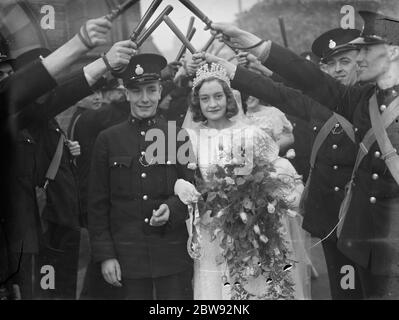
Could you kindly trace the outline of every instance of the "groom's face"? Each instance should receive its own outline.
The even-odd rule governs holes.
[[[199,98],[201,109],[203,114],[207,120],[216,121],[221,119],[225,117],[226,113],[227,100],[222,86],[217,80],[213,80],[209,82],[204,82],[199,91]]]
[[[143,119],[151,117],[155,115],[157,110],[158,104],[161,97],[162,88],[159,81],[154,81],[144,84],[138,84],[131,87],[127,89],[127,98],[130,102],[131,110],[132,115],[139,119]]]

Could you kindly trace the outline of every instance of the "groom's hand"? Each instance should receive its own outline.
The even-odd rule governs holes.
[[[153,214],[150,221],[150,225],[156,227],[164,225],[169,219],[170,211],[168,205],[164,204],[161,204],[158,210],[153,210]]]
[[[119,263],[117,259],[109,259],[102,262],[101,267],[102,274],[106,282],[114,286],[118,287],[122,287],[121,280],[121,269]]]

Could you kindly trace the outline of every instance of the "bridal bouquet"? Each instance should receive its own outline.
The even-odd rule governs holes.
[[[209,173],[209,178],[206,183],[199,177],[196,182],[197,189],[205,197],[199,202],[200,212],[209,214],[213,219],[209,229],[213,241],[218,240],[223,253],[218,259],[218,263],[227,262],[230,278],[235,280],[231,285],[232,291],[232,299],[293,299],[294,287],[289,271],[293,266],[294,261],[288,260],[289,252],[284,236],[284,230],[281,219],[284,214],[294,214],[290,209],[290,204],[279,194],[279,190],[286,188],[288,182],[279,179],[272,164],[263,160],[255,159],[251,175],[238,175],[236,170],[240,168],[240,164],[233,160],[229,163],[222,166],[214,165]],[[245,288],[249,280],[255,278],[259,281],[263,281],[266,288],[261,296],[256,296]]]

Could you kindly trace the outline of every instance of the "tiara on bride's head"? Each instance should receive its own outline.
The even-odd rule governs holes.
[[[205,64],[198,69],[196,73],[196,76],[193,81],[193,89],[194,89],[204,80],[213,77],[221,80],[227,83],[227,84],[230,88],[230,80],[227,74],[227,72],[225,68],[221,65],[216,63],[211,63],[213,64]]]

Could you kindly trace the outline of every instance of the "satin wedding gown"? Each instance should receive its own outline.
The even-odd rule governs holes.
[[[276,190],[276,194],[290,194],[299,193],[303,190],[296,188],[294,181],[298,181],[296,171],[287,160],[278,157],[279,148],[270,136],[256,126],[250,125],[242,121],[234,120],[231,127],[221,130],[209,129],[203,124],[198,124],[188,132],[196,154],[198,166],[205,181],[209,180],[209,168],[216,163],[222,166],[231,161],[231,149],[238,144],[242,143],[242,136],[246,137],[245,143],[250,145],[255,157],[261,157],[275,164],[277,173],[282,172],[285,178],[291,177],[293,182],[293,190]],[[218,238],[212,242],[209,232],[209,227],[212,223],[212,218],[208,215],[202,215],[197,229],[200,235],[201,257],[194,260],[194,299],[199,300],[207,299],[216,300],[231,300],[231,289],[233,279],[229,277],[227,263],[216,262],[221,253]],[[284,216],[282,223],[286,231],[284,236],[287,242],[288,248],[292,253],[291,259],[298,262],[289,272],[294,285],[294,299],[310,299],[310,277],[302,233],[300,217],[294,217]],[[266,282],[263,277],[250,278],[246,286],[247,291],[257,296],[261,296],[266,290]]]

